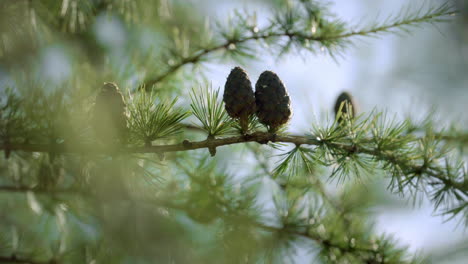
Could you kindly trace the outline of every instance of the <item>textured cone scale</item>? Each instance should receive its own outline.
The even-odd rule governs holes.
[[[335,117],[337,117],[339,113],[341,107],[341,115],[338,119],[339,124],[340,123],[346,118],[350,118],[350,119],[354,118],[356,111],[356,105],[352,96],[347,92],[342,92],[338,97],[336,101],[334,109],[335,113]]]
[[[97,137],[104,143],[108,145],[119,143],[124,143],[126,138],[127,130],[126,103],[125,105],[124,99],[117,85],[113,83],[104,83],[99,94],[97,95],[93,111],[93,118],[92,123]]]
[[[247,74],[241,67],[236,67],[231,70],[226,82],[224,91],[223,100],[225,103],[225,108],[230,117],[235,118],[240,120],[241,127],[244,132],[247,130],[248,120],[249,116],[255,113],[255,99],[253,90],[251,82]]]
[[[265,71],[260,76],[256,84],[255,96],[257,109],[256,113],[259,120],[262,124],[267,125],[270,129],[270,131],[276,131],[281,126],[288,122],[292,115],[290,98],[283,83],[276,74],[270,71]]]

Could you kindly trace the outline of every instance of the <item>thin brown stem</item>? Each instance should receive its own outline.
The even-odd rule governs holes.
[[[272,38],[285,37],[290,39],[294,38],[298,38],[310,41],[320,42],[331,41],[359,36],[366,36],[375,34],[381,32],[388,32],[394,29],[415,24],[427,22],[438,18],[452,15],[456,12],[449,10],[445,11],[444,11],[427,14],[427,15],[410,19],[405,19],[389,24],[365,30],[351,31],[336,35],[316,35],[306,34],[303,32],[292,32],[288,31],[282,32],[271,32],[260,34],[254,34],[243,38],[228,40],[220,44],[210,47],[201,49],[195,52],[191,55],[183,59],[160,74],[146,81],[140,86],[150,90],[153,85],[160,83],[186,65],[198,63],[205,57],[217,51],[226,50],[233,45],[237,45],[254,40],[267,40]]]
[[[446,177],[442,171],[434,170],[424,165],[416,165],[393,154],[382,151],[376,148],[364,147],[357,148],[351,144],[324,142],[315,137],[298,136],[290,135],[280,135],[264,132],[256,132],[251,134],[222,138],[216,138],[193,142],[184,142],[179,144],[161,145],[137,147],[123,147],[119,149],[80,145],[75,145],[71,146],[63,144],[58,145],[40,144],[12,144],[0,146],[0,150],[35,152],[40,152],[71,153],[94,154],[137,153],[159,153],[185,151],[207,148],[213,148],[230,145],[251,142],[256,142],[262,144],[268,142],[289,143],[297,145],[308,145],[323,146],[325,143],[327,147],[340,150],[352,154],[363,154],[375,157],[376,159],[388,162],[395,165],[406,168],[403,172],[408,175],[418,172],[439,180],[448,187],[452,187],[468,195],[468,184],[461,182],[457,182]]]

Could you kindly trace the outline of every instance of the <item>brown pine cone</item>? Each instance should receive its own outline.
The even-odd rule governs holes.
[[[270,132],[274,132],[289,121],[292,115],[292,110],[290,106],[291,102],[286,89],[284,85],[277,75],[270,71],[265,71],[260,76],[256,84],[256,89],[255,94],[257,109],[256,113],[260,122],[268,127]]]
[[[345,119],[351,119],[355,117],[356,109],[356,105],[352,96],[347,92],[342,92],[338,97],[335,104],[334,108],[335,114],[335,118],[337,117],[339,113],[341,107],[341,114],[337,121],[340,123]]]
[[[253,90],[251,82],[247,74],[241,67],[236,67],[231,70],[226,82],[224,91],[223,100],[225,103],[225,108],[230,117],[237,119],[239,119],[242,131],[243,133],[247,132],[248,126],[248,121],[250,116],[255,113],[255,99]]]
[[[127,130],[128,130],[127,126],[126,105],[123,97],[118,87],[115,83],[110,83],[106,82],[101,89],[100,93],[97,95],[93,111],[92,124],[96,135],[101,141],[103,143],[107,145],[118,144],[122,144],[126,142]]]

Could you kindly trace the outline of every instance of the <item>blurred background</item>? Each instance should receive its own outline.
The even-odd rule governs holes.
[[[453,125],[468,129],[468,118],[466,114],[468,98],[468,0],[452,0],[460,13],[447,23],[427,24],[416,28],[409,33],[396,34],[380,34],[374,38],[356,38],[354,44],[334,59],[325,54],[312,55],[307,53],[288,55],[278,59],[267,52],[259,54],[260,60],[241,64],[227,60],[220,63],[207,63],[203,65],[204,77],[216,88],[223,87],[231,68],[239,65],[245,68],[254,83],[263,70],[272,70],[280,76],[290,93],[294,114],[289,129],[292,133],[305,133],[314,122],[327,123],[333,118],[332,108],[339,93],[347,91],[354,95],[361,112],[368,112],[374,109],[386,110],[390,116],[403,119],[409,116],[420,121],[431,111],[435,109],[435,117],[442,126]],[[90,76],[76,76],[74,72],[76,68],[75,62],[85,58],[113,69],[107,73],[103,69],[101,79],[118,80],[122,89],[130,89],[136,85],[139,76],[118,71],[133,63],[126,49],[137,46],[143,51],[158,43],[157,31],[169,30],[161,26],[152,28],[149,22],[137,32],[126,29],[121,16],[108,17],[100,16],[91,26],[92,30],[79,37],[90,40],[82,43],[68,41],[62,36],[50,39],[37,35],[38,49],[30,48],[28,38],[12,43],[2,42],[6,50],[16,50],[22,53],[4,53],[0,62],[0,88],[5,89],[16,78],[11,73],[12,69],[34,74],[58,86],[70,79],[86,79]],[[390,233],[395,235],[401,245],[409,246],[411,253],[433,254],[438,263],[465,263],[468,258],[468,233],[465,226],[457,219],[449,221],[433,212],[433,206],[423,198],[414,202],[386,193],[384,197],[385,202],[373,208],[377,219],[376,227],[379,233]],[[401,7],[408,6],[413,10],[442,2],[434,0],[334,0],[329,8],[340,18],[355,25],[367,25],[401,12]],[[261,0],[221,1],[217,0],[184,0],[185,11],[195,9],[212,21],[218,20],[226,22],[228,13],[234,16],[233,9],[257,10],[259,24],[265,22],[275,1]],[[79,29],[85,19],[78,16],[76,20],[67,24],[71,30]],[[81,49],[94,52],[72,52],[76,45],[93,46]],[[452,259],[438,253],[448,249],[453,249]],[[228,163],[227,150],[223,149],[218,155]],[[368,187],[385,189],[386,182],[382,181],[377,185]],[[161,9],[168,0],[161,0]],[[19,27],[23,25],[23,21],[16,21]],[[101,51],[109,56],[99,56]],[[114,72],[119,72],[119,77],[113,76]],[[41,27],[39,20],[34,27]],[[328,187],[333,190],[335,182]],[[18,45],[25,45],[25,49],[21,49]],[[187,95],[188,91],[180,93]]]

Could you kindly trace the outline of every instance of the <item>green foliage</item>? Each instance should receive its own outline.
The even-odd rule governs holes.
[[[196,36],[200,38],[201,46],[194,45],[177,29],[177,42],[167,45],[171,47],[169,54],[163,54],[163,61],[169,61],[169,67],[154,76],[145,78],[146,88],[162,82],[188,64],[196,64],[215,59],[214,53],[221,53],[220,57],[232,59],[242,64],[249,60],[258,59],[259,51],[267,51],[276,56],[280,57],[287,54],[291,51],[295,51],[302,55],[302,51],[307,51],[313,54],[325,53],[335,58],[348,46],[352,43],[352,37],[370,37],[382,32],[393,33],[398,33],[400,28],[407,30],[424,23],[431,23],[435,20],[441,21],[454,14],[453,8],[448,4],[427,8],[421,8],[412,13],[409,6],[403,8],[399,15],[385,19],[383,23],[378,21],[360,29],[356,29],[337,19],[330,13],[327,6],[314,1],[284,1],[284,3],[276,8],[268,23],[262,27],[258,25],[256,13],[252,12],[236,12],[233,17],[229,16],[227,22],[217,21],[215,31],[208,25],[200,26]]]
[[[254,115],[250,115],[248,121],[247,133],[248,132],[261,131],[264,126],[259,122],[258,118]],[[243,134],[242,127],[241,128],[240,122],[235,122],[233,125],[234,129],[239,133],[237,134]]]
[[[11,89],[9,89],[4,96],[0,112],[0,136],[3,144],[7,145],[11,142],[17,142],[21,137],[21,132],[24,131],[24,115],[20,112],[21,104],[21,99],[16,95],[11,92]]]
[[[192,89],[190,96],[192,100],[191,107],[193,113],[201,123],[201,128],[210,136],[217,136],[225,134],[229,132],[234,124],[234,121],[230,118],[225,110],[220,98],[219,94],[220,90],[213,90],[208,86],[198,90]]]
[[[293,176],[306,174],[309,173],[313,173],[317,164],[319,164],[319,161],[315,160],[315,157],[313,151],[307,148],[298,146],[288,152],[281,155],[283,156],[281,161],[274,171],[274,175],[280,176],[286,174],[288,178]]]
[[[68,124],[69,119],[68,118],[70,113],[66,107],[71,104],[66,102],[67,98],[63,89],[58,89],[48,94],[45,93],[44,88],[39,86],[40,87],[33,87],[30,92],[30,95],[24,105],[24,113],[29,119],[29,140],[35,142],[43,140],[45,138],[50,138],[51,141],[58,143],[58,141],[63,140],[63,135],[69,133],[62,133]]]
[[[189,116],[188,112],[179,107],[175,107],[177,100],[157,102],[156,98],[158,94],[154,93],[140,93],[133,98],[129,108],[130,118],[129,127],[136,142],[141,141],[145,143],[148,147],[155,140],[167,138],[181,132],[183,127],[180,122]]]

